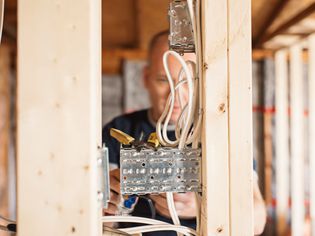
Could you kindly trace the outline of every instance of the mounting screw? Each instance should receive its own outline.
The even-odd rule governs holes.
[[[222,227],[218,227],[220,228],[217,228],[217,232],[219,233],[223,232],[223,228]]]
[[[225,111],[225,103],[221,103],[219,106],[219,111],[222,113],[226,112]]]
[[[103,192],[98,191],[97,196],[99,201],[103,201],[104,197],[104,196]]]

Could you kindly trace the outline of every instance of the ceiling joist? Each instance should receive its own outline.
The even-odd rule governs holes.
[[[289,29],[291,27],[299,23],[306,18],[315,12],[315,2],[308,7],[291,18],[287,21],[282,24],[276,29],[272,32],[262,37],[260,41],[261,45],[266,42],[277,36],[287,32]]]
[[[261,44],[262,40],[270,26],[271,26],[280,13],[281,12],[282,12],[285,7],[290,0],[280,0],[273,10],[270,14],[270,16],[265,19],[265,21],[253,43],[254,48],[257,48],[261,46]]]

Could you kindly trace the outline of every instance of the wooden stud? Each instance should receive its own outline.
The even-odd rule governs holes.
[[[291,188],[292,192],[292,236],[299,236],[303,235],[304,223],[304,215],[305,211],[304,202],[304,153],[303,147],[304,143],[303,124],[303,114],[304,108],[303,97],[303,91],[302,50],[301,45],[297,44],[290,47],[290,56],[291,60],[290,67],[290,90],[291,112],[291,125],[290,129],[291,133],[291,164],[292,184]]]
[[[277,235],[282,236],[286,234],[287,230],[288,213],[289,185],[289,133],[288,110],[288,72],[287,51],[283,50],[277,52],[275,56],[275,72],[276,70],[275,79],[276,111],[276,171],[276,193],[277,203],[276,207],[277,221]]]
[[[10,135],[10,108],[11,104],[10,91],[10,49],[5,45],[0,46],[0,215],[9,217],[9,196],[9,174],[8,172]],[[3,236],[8,235],[4,232],[0,231],[0,235]]]
[[[251,27],[250,0],[237,1],[233,0],[229,1],[203,0],[202,5],[203,54],[204,82],[204,91],[203,96],[204,112],[203,135],[203,183],[202,216],[201,220],[202,230],[202,235],[214,235],[253,236],[253,190],[252,175],[253,171],[252,138],[251,59],[251,44],[250,31]]]
[[[252,147],[253,143],[252,128],[252,80],[251,37],[251,0],[229,0],[228,5],[228,88],[229,137],[229,150],[230,160],[229,164],[230,188],[230,236],[250,236],[254,235],[253,218],[253,151]]]
[[[201,214],[202,235],[217,235],[230,236],[229,199],[229,152],[228,111],[228,80],[227,37],[228,33],[227,24],[227,1],[207,0],[202,0],[202,6],[203,58],[203,84],[204,82],[203,99],[204,113],[202,134],[203,160],[202,170],[203,176],[203,191]]]
[[[309,78],[308,77],[309,83],[309,135],[310,169],[310,213],[312,229],[312,235],[315,236],[315,92],[314,94],[315,88],[315,33],[309,37]]]
[[[101,0],[76,1],[20,0],[18,6],[18,20],[19,24],[18,41],[18,142],[18,226],[19,236],[51,236],[61,235],[96,236],[101,235],[102,227],[100,220],[101,210],[98,205],[97,197],[97,149],[101,144]]]

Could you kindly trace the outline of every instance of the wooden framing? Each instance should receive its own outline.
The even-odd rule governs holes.
[[[19,236],[66,235],[94,236],[101,235],[101,225],[99,221],[100,212],[97,200],[97,180],[96,171],[97,147],[101,145],[101,0],[76,1],[20,0],[18,6],[19,37],[18,42],[18,153],[18,226]]]
[[[226,236],[230,235],[229,202],[229,164],[228,121],[228,80],[227,37],[228,33],[227,28],[227,1],[205,0],[202,3],[203,38],[204,66],[204,80],[203,105],[204,109],[203,130],[203,138],[202,142],[203,150],[203,193],[201,214],[202,235],[220,234]],[[216,214],[213,214],[214,210]]]
[[[10,108],[11,104],[10,91],[10,49],[5,45],[0,46],[0,215],[9,216],[9,175],[8,171],[9,163],[9,156],[10,134]],[[0,236],[4,236],[8,234],[0,230]]]
[[[122,64],[123,60],[146,60],[147,58],[147,50],[135,49],[115,49],[111,50],[109,49],[104,49],[102,55],[102,72],[105,74],[120,74],[122,70]]]
[[[251,32],[250,15],[251,6],[249,0],[232,0],[228,1],[202,0],[202,17],[204,78],[204,91],[203,156],[203,202],[201,222],[203,235],[253,236],[253,202],[252,179],[253,166],[252,147],[252,108],[251,85]]]
[[[291,135],[291,170],[292,178],[291,176],[292,184],[291,188],[292,194],[292,236],[298,236],[303,235],[305,207],[304,206],[304,153],[303,149],[304,139],[303,129],[304,131],[303,122],[303,114],[304,110],[303,95],[303,89],[302,52],[302,48],[300,44],[297,44],[290,47],[290,56],[291,60],[290,67],[290,90],[291,112],[291,121],[290,125]]]
[[[261,46],[261,41],[264,37],[269,28],[273,23],[277,17],[283,10],[286,6],[290,0],[280,0],[273,9],[273,10],[270,15],[270,16],[265,18],[265,21],[254,41],[253,46],[255,48],[257,48]]]
[[[267,34],[260,40],[261,44],[265,43],[266,42],[272,38],[284,32],[294,25],[296,24],[310,15],[315,12],[315,3],[313,3],[301,12],[291,18],[287,21],[285,22],[273,31],[271,33]]]
[[[253,185],[252,181],[253,165],[253,152],[252,147],[253,143],[252,130],[252,82],[251,37],[251,0],[228,0],[228,7],[228,69],[229,77],[228,84],[229,93],[228,97],[229,101],[229,128],[230,180],[230,219],[231,235],[235,236],[239,235],[248,236],[253,235]]]
[[[310,168],[310,213],[313,236],[315,231],[315,92],[314,94],[315,88],[315,33],[309,37],[309,42],[308,40],[309,46],[309,79],[308,77],[309,83],[309,136]]]
[[[275,79],[276,111],[276,180],[276,193],[277,203],[276,207],[277,223],[277,235],[282,236],[286,235],[287,229],[288,216],[289,182],[289,132],[288,109],[288,72],[287,51],[283,50],[277,52],[275,56],[275,72],[276,70]]]

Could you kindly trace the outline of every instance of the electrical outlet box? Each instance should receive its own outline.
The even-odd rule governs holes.
[[[193,29],[189,12],[187,2],[186,0],[174,0],[170,3],[169,12],[170,32],[169,39],[169,43],[170,49],[176,51],[180,53],[184,53],[195,52],[195,46],[193,33]]]
[[[124,195],[131,195],[135,194],[139,195],[160,193],[167,192],[201,192],[201,149],[187,149],[181,150],[174,148],[160,148],[157,150],[147,149],[143,149],[139,151],[135,149],[127,148],[122,147],[120,153],[120,163],[121,193]]]

